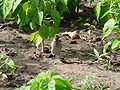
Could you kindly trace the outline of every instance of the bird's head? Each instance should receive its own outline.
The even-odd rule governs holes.
[[[59,40],[60,36],[59,34],[56,34],[54,37],[55,40]]]

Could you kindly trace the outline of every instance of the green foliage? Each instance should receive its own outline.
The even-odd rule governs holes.
[[[95,14],[97,18],[97,20],[104,24],[103,33],[103,39],[108,36],[112,33],[114,32],[112,31],[116,31],[118,33],[115,33],[114,37],[116,38],[112,38],[112,40],[105,45],[104,48],[104,52],[107,50],[108,46],[111,46],[111,51],[113,51],[119,49],[120,49],[120,35],[119,37],[120,33],[119,35],[120,27],[120,1],[118,0],[103,0],[98,3],[96,5],[94,9],[95,10]]]
[[[103,66],[109,70],[112,70],[113,68],[113,66],[110,61],[108,63],[101,65]]]
[[[110,19],[104,24],[103,33],[103,39],[109,35],[113,30],[116,23],[114,19]]]
[[[95,74],[89,73],[85,75],[82,77],[82,79],[80,85],[83,85],[84,86],[84,90],[108,90],[114,88],[114,87],[109,86],[109,83],[104,83],[100,84],[98,83],[94,80],[93,80],[95,76]]]
[[[27,81],[27,84],[20,87],[20,90],[101,90],[105,89],[105,90],[114,88],[115,87],[111,87],[107,84],[109,83],[106,83],[100,84],[93,80],[93,79],[95,75],[96,74],[91,74],[91,73],[84,75],[80,78],[80,83],[78,84],[84,87],[82,88],[73,88],[71,83],[70,82],[70,81],[64,79],[63,76],[62,76],[59,74],[55,72],[49,71],[48,70],[45,74],[44,72],[38,74],[35,78],[31,79],[28,83]]]
[[[13,61],[13,60],[6,55],[0,53],[0,58],[1,62],[0,60],[1,66],[0,64],[0,69],[4,66],[6,66],[6,69],[11,72],[15,72],[14,71],[16,67],[16,66]],[[7,77],[4,73],[3,74],[1,70],[0,72],[0,76]]]
[[[88,26],[89,28],[89,30],[87,32],[89,36],[90,40],[91,38],[91,33],[97,28],[95,26],[90,24],[91,23],[85,23],[84,26]]]
[[[56,0],[57,2],[57,6],[56,7],[57,9],[60,13],[65,19],[72,19],[70,18],[74,16],[75,18],[76,14],[77,13],[78,13],[79,8],[80,10],[80,4],[81,0]]]
[[[43,72],[38,74],[38,76],[37,76],[31,80],[25,85],[24,84],[21,88],[20,86],[20,90],[72,90],[72,87],[70,82],[66,80],[59,74],[54,72],[48,71],[45,73]]]
[[[104,57],[109,53],[103,52],[103,54],[99,54],[99,53],[94,47],[94,54],[89,54],[97,58],[98,60],[99,65],[100,64],[100,60],[101,61],[103,57]]]

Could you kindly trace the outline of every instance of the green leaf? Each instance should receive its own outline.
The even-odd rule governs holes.
[[[30,80],[29,82],[31,87],[31,89],[33,89],[37,88],[39,84],[38,83],[38,82],[34,80]],[[28,83],[28,85],[29,85],[29,84]]]
[[[98,21],[99,21],[99,18],[101,10],[101,2],[98,2],[95,7],[94,9],[95,13],[96,16]]]
[[[3,11],[3,16],[5,19],[10,12],[12,8],[13,4],[15,0],[4,0],[3,3],[3,9],[2,7]]]
[[[40,33],[38,31],[33,33],[30,35],[30,41],[33,41],[34,40],[36,35]]]
[[[35,20],[37,24],[42,25],[43,17],[43,11],[36,11],[34,14],[34,20]]]
[[[30,27],[32,30],[35,29],[36,25],[34,19],[31,23],[30,21]]]
[[[101,19],[103,18],[110,13],[110,10],[108,10],[109,11],[106,11],[102,17],[99,18]]]
[[[109,35],[113,30],[116,23],[114,19],[109,19],[105,24],[103,30],[103,39]]]
[[[48,90],[56,90],[55,85],[56,84],[55,80],[51,80],[48,84]]]
[[[68,2],[67,4],[68,0],[61,0],[62,4],[66,6],[67,6]]]
[[[55,0],[51,0],[53,4],[54,2],[55,4]]]
[[[106,56],[108,53],[104,53],[99,56],[101,57]]]
[[[34,7],[38,7],[39,0],[31,0],[33,8]]]
[[[39,25],[41,25],[43,20],[43,11],[38,11],[38,17]]]
[[[34,40],[33,40],[37,48],[39,48],[37,47],[41,44],[39,43],[42,43],[43,39],[40,35],[35,35],[35,36]]]
[[[41,83],[41,81],[45,80],[46,76],[46,73],[42,72],[43,73],[39,73],[35,79],[38,83]]]
[[[89,26],[92,28],[95,28],[95,26],[93,25]]]
[[[72,86],[70,82],[66,80],[60,79],[55,79],[56,83],[56,90],[60,90],[58,89],[63,90],[72,90]]]
[[[42,89],[40,90],[49,90],[48,87],[48,82],[50,81],[45,80],[43,81],[42,82],[42,86],[41,87]]]
[[[14,72],[15,69],[15,65],[12,59],[11,58],[7,58],[5,61],[6,65],[6,67],[10,72]]]
[[[103,49],[103,53],[106,53],[107,48],[111,45],[111,41],[106,44],[105,45]]]
[[[58,27],[49,27],[49,38],[53,37],[55,34],[59,33]]]
[[[99,57],[99,53],[94,47],[94,54],[97,56],[95,57]]]
[[[41,38],[46,39],[49,37],[49,32],[50,34],[48,26],[44,24],[39,28],[39,33],[41,37]]]
[[[113,50],[119,46],[120,42],[120,38],[117,38],[112,40],[111,49]]]
[[[0,59],[4,58],[4,54],[0,53]]]
[[[60,17],[61,17],[58,11],[54,10],[51,10],[50,14],[54,22],[55,26],[59,26],[60,22]]]
[[[13,13],[18,6],[22,0],[16,0],[13,5],[12,11]]]
[[[3,73],[2,76],[3,78],[7,78],[7,75]]]
[[[84,26],[90,26],[90,24],[89,23],[85,23]]]
[[[23,9],[26,13],[26,11],[28,8],[30,4],[30,1],[25,2],[22,6]]]
[[[56,75],[51,78],[53,79],[62,79],[64,78],[60,75]]]
[[[24,85],[20,87],[20,90],[31,90],[31,86],[28,86]]]

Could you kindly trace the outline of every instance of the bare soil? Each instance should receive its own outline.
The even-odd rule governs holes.
[[[86,31],[89,28],[79,26],[77,22],[77,25],[76,22],[72,22],[72,24],[67,24],[69,25],[64,26],[64,23],[60,28],[60,32],[79,30],[80,31],[80,35],[85,37],[87,39],[86,41],[81,39],[74,39],[72,40],[69,36],[65,36],[61,37],[61,42],[63,45],[63,47],[61,51],[61,58],[53,58],[50,52],[50,44],[52,40],[53,39],[49,39],[45,40],[45,43],[46,49],[44,53],[41,52],[41,47],[40,45],[37,49],[33,43],[29,41],[30,33],[20,32],[17,29],[13,28],[13,23],[11,27],[8,25],[0,29],[0,53],[6,54],[11,57],[17,66],[17,67],[14,73],[10,73],[2,67],[3,71],[3,72],[7,74],[8,78],[6,79],[0,78],[0,90],[18,90],[18,88],[28,82],[29,80],[38,75],[38,73],[45,72],[48,70],[52,70],[56,72],[60,73],[66,77],[72,77],[72,78],[88,73],[92,73],[96,74],[95,80],[100,83],[105,82],[109,82],[111,86],[116,86],[120,87],[120,63],[119,65],[120,57],[120,50],[113,52],[109,54],[111,59],[112,59],[114,66],[113,70],[108,70],[102,66],[97,63],[97,59],[89,54],[89,53],[93,53],[93,48],[96,48],[101,54],[102,52],[103,45],[110,39],[105,39],[103,42],[101,39],[101,31],[98,29],[92,33],[91,39],[90,40]],[[64,64],[57,63],[53,64],[49,64],[49,63],[58,59],[62,61],[63,63]],[[104,58],[101,62],[103,64],[107,62],[107,59]],[[77,82],[79,82],[80,81],[76,81],[72,84],[77,87],[78,87]],[[11,21],[6,22],[9,23],[13,21]],[[116,89],[119,90],[120,90],[120,89]]]

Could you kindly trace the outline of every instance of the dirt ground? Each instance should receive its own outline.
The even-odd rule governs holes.
[[[8,25],[0,29],[0,53],[2,53],[6,54],[11,57],[17,66],[17,67],[14,73],[10,73],[5,70],[2,68],[6,74],[7,74],[8,78],[4,80],[0,77],[0,90],[18,90],[18,88],[27,82],[38,74],[38,73],[47,71],[48,70],[52,70],[56,72],[60,73],[66,77],[74,77],[88,73],[93,73],[97,76],[95,76],[95,80],[100,83],[105,82],[109,82],[111,86],[116,86],[120,87],[120,66],[118,62],[119,62],[120,58],[120,50],[113,52],[111,52],[110,57],[111,57],[113,61],[117,63],[112,70],[108,70],[102,66],[98,64],[97,63],[96,58],[90,55],[89,54],[89,53],[93,53],[93,48],[97,48],[100,53],[102,51],[103,45],[106,41],[102,42],[101,39],[101,32],[93,32],[91,40],[88,40],[88,34],[87,36],[86,28],[81,27],[77,26],[78,27],[72,26],[67,27],[61,26],[60,28],[60,32],[79,30],[80,31],[80,35],[85,37],[87,40],[86,41],[81,39],[73,39],[73,41],[70,37],[66,36],[60,37],[63,49],[62,47],[61,54],[61,59],[57,58],[53,58],[50,52],[50,44],[52,40],[53,39],[49,39],[45,40],[45,43],[46,49],[45,53],[41,53],[41,46],[37,49],[33,43],[29,41],[30,34],[23,32],[18,32],[18,30]],[[49,63],[56,60],[62,60],[64,64],[59,63],[51,64]],[[78,87],[77,83],[72,84],[77,87]],[[104,63],[104,62],[105,61],[101,62]],[[75,81],[78,82],[80,81]],[[120,89],[116,89],[119,90],[120,90]]]

